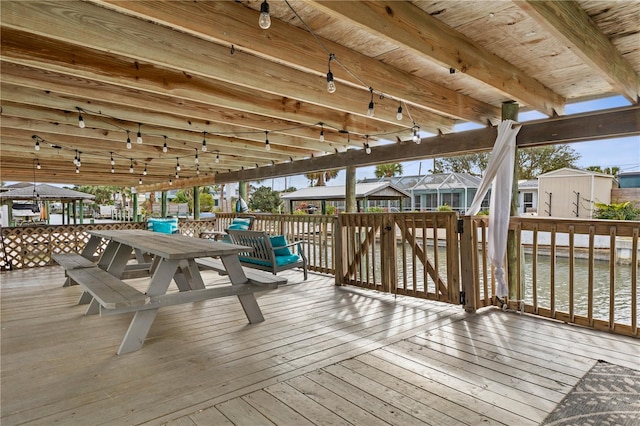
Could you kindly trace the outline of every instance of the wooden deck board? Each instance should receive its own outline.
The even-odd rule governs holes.
[[[84,307],[76,305],[81,288],[60,286],[65,278],[61,267],[4,272],[0,277],[2,381],[1,424],[164,424],[177,425],[244,424],[448,424],[538,424],[598,358],[639,369],[633,361],[640,350],[640,340],[491,309],[473,315],[465,314],[461,307],[347,287],[335,288],[332,277],[313,274],[304,283],[298,272],[282,273],[291,283],[257,295],[266,322],[249,325],[236,298],[222,298],[160,309],[143,350],[120,356],[114,355],[132,314],[84,317]],[[227,278],[204,272],[205,281],[209,286]],[[149,279],[127,280],[129,284],[143,291]]]

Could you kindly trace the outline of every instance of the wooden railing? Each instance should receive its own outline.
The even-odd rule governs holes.
[[[627,335],[638,336],[638,270],[640,263],[638,256],[638,244],[640,229],[640,222],[568,219],[528,218],[512,217],[510,223],[510,229],[516,232],[518,250],[516,266],[518,279],[510,292],[518,296],[505,307],[566,322]],[[487,229],[487,219],[482,217],[463,217],[462,221],[464,230],[460,240],[461,257],[466,260],[462,265],[463,290],[466,295],[466,309],[471,310],[495,304],[495,285],[486,253]]]
[[[342,238],[336,239],[336,284],[348,284],[381,291],[455,303],[459,302],[459,262],[456,232],[456,215],[453,211],[440,213],[405,213],[341,214],[338,218],[337,230]]]

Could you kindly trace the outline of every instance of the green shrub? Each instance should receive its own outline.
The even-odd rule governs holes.
[[[636,208],[631,202],[624,202],[622,203],[613,203],[609,204],[601,203],[595,203],[596,210],[595,213],[595,218],[599,219],[620,220],[638,220],[640,217],[640,208]]]
[[[449,211],[453,211],[453,210],[450,205],[445,204],[440,206],[437,209],[437,211],[444,212]]]

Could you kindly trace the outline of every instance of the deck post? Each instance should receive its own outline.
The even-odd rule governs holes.
[[[132,205],[133,203],[132,220],[133,222],[137,222],[139,221],[138,210],[139,206],[139,202],[138,193],[136,192],[132,194]]]
[[[200,194],[199,187],[194,185],[193,190],[193,210],[194,220],[198,220],[200,217]]]
[[[342,215],[338,215],[333,222],[333,244],[334,248],[333,253],[333,260],[335,279],[335,285],[340,287],[343,283],[345,259],[346,253],[344,237],[344,229],[342,221]]]
[[[167,216],[167,192],[168,191],[164,190],[161,193],[161,217],[166,218]]]
[[[507,237],[507,278],[509,290],[509,300],[518,300],[518,286],[519,280],[517,264],[519,251],[517,244],[517,236],[515,230],[509,230]],[[517,207],[518,199],[518,184],[519,168],[517,158],[517,146],[516,146],[514,166],[514,172],[510,213],[512,217],[518,215]],[[502,120],[511,120],[518,121],[519,106],[516,102],[511,101],[502,103]]]
[[[478,270],[477,265],[477,235],[474,231],[472,217],[470,216],[463,216],[459,219],[462,225],[459,228],[460,250],[459,254],[462,261],[460,265],[460,275],[462,290],[464,293],[464,308],[466,312],[474,313],[478,307],[477,302],[479,298],[479,293],[478,278],[476,274]]]
[[[345,212],[350,213],[358,211],[356,208],[356,166],[346,166],[345,192]]]

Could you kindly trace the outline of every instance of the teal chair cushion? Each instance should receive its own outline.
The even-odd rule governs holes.
[[[275,256],[288,256],[292,254],[289,247],[282,247],[288,244],[286,239],[284,235],[275,235],[270,237],[271,244],[274,249]],[[282,248],[276,248],[280,246]]]
[[[248,230],[251,222],[251,219],[245,218],[234,218],[230,225],[229,225],[227,229],[238,230]]]
[[[286,256],[276,256],[276,265],[281,266],[299,262],[301,256],[294,254]],[[240,256],[239,259],[243,262],[255,264],[270,267],[271,263],[270,262],[257,259],[249,258]]]

